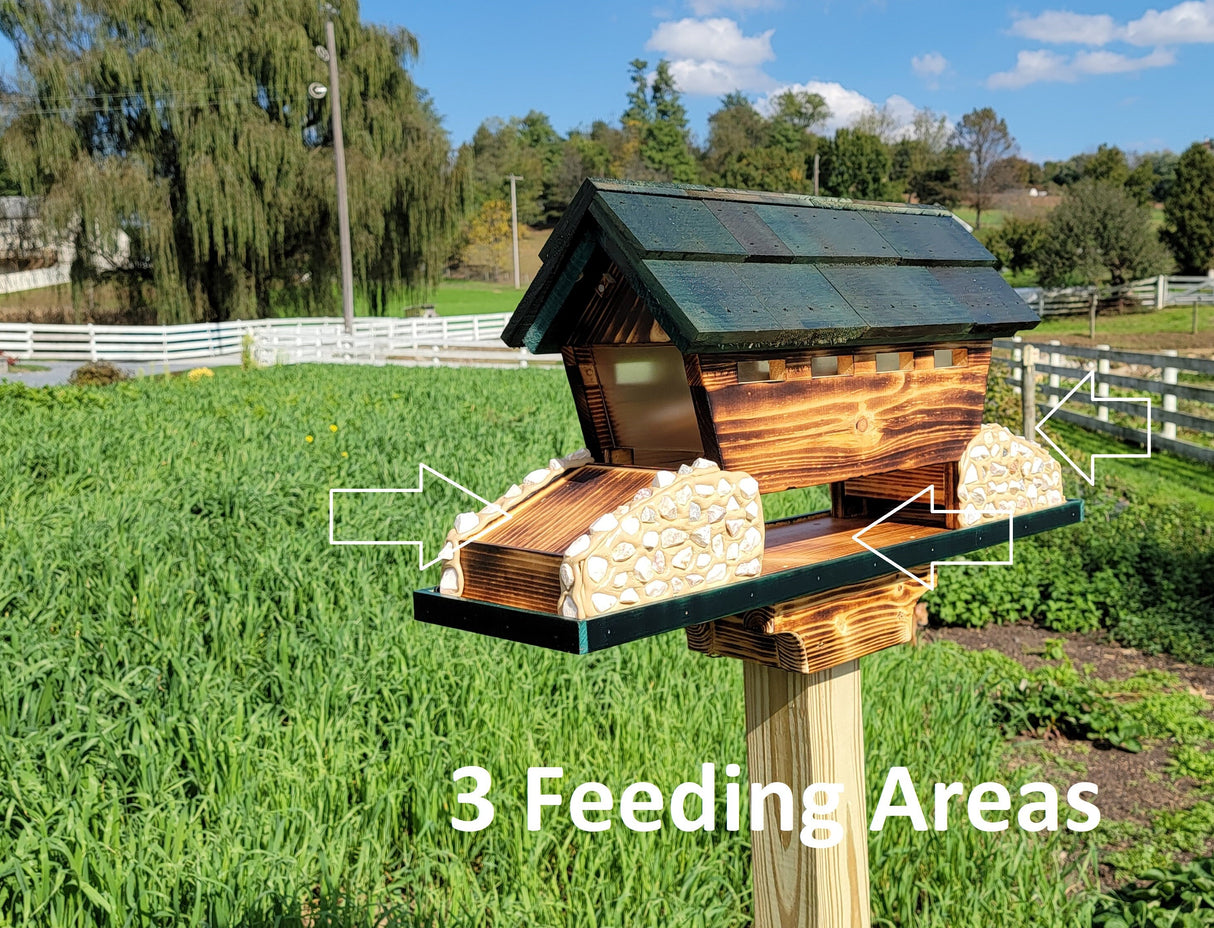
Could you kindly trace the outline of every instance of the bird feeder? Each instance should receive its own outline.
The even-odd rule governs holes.
[[[992,255],[945,209],[675,185],[586,181],[541,252],[543,265],[502,335],[508,345],[562,356],[586,448],[532,471],[481,512],[460,514],[448,539],[440,587],[415,593],[415,615],[420,620],[582,655],[682,627],[692,651],[744,661],[750,779],[786,782],[796,791],[812,782],[843,783],[845,841],[833,849],[809,850],[775,830],[754,834],[756,925],[868,925],[868,898],[858,658],[911,639],[928,564],[1081,520],[1082,504],[1063,500],[1060,468],[1039,445],[981,418],[993,340],[1038,324],[1036,313],[1002,280]],[[823,485],[831,487],[829,511],[765,522],[764,494]]]

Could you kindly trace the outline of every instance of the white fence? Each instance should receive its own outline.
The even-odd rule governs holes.
[[[55,266],[0,274],[0,294],[8,294],[66,284],[70,281],[70,265],[62,263]]]
[[[121,326],[0,323],[0,352],[28,360],[48,360],[165,363],[241,354],[246,334],[252,334],[254,355],[260,363],[295,363],[307,360],[334,363],[381,363],[399,353],[473,343],[497,342],[510,316],[510,313],[424,318],[356,318],[352,335],[345,334],[342,319],[331,317],[245,321],[169,326]]]
[[[1170,306],[1191,306],[1195,304],[1214,304],[1214,277],[1165,276],[1161,275],[1116,287],[1101,287],[1096,289],[1095,296],[1098,304],[1114,302],[1132,306],[1136,304],[1145,309],[1158,309]],[[1037,287],[1017,288],[1017,292],[1042,316],[1080,314],[1090,312],[1093,296],[1093,287],[1076,287],[1048,290]]]
[[[1101,397],[1109,396],[1109,387],[1152,396],[1152,445],[1175,454],[1214,465],[1214,449],[1177,437],[1177,427],[1207,436],[1214,434],[1214,388],[1179,382],[1181,372],[1197,375],[1195,379],[1214,382],[1214,360],[1178,356],[1177,352],[1149,353],[1118,350],[1103,345],[1093,348],[1061,345],[1058,341],[1030,342],[1018,338],[995,340],[993,362],[1009,366],[1011,376],[1006,378],[1022,395],[1028,372],[1032,371],[1032,386],[1029,395],[1039,413],[1054,408],[1074,383],[1091,370],[1096,370],[1097,398],[1095,402],[1086,388],[1077,392],[1066,405],[1055,412],[1052,418],[1115,436],[1132,444],[1146,445],[1145,409],[1142,404],[1098,402]],[[1070,407],[1071,402],[1091,408],[1095,415],[1086,415]],[[1122,421],[1110,422],[1110,404]],[[1026,355],[1032,354],[1032,364],[1026,364]],[[1185,411],[1178,409],[1178,401],[1183,401]]]

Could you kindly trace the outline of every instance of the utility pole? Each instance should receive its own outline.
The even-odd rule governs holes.
[[[819,158],[819,154],[815,153],[813,164],[813,192],[815,196],[819,196],[819,166],[820,162]]]
[[[517,212],[516,182],[524,178],[510,173],[509,177],[511,192],[511,209],[512,231],[514,288],[520,289],[519,246]]]
[[[354,318],[352,264],[346,173],[341,117],[341,110],[334,26],[331,19],[326,21],[326,41],[328,56],[329,82],[336,177],[342,299],[344,326],[347,334],[352,334]]]

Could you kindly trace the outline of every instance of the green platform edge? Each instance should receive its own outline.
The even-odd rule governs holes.
[[[419,621],[574,654],[586,654],[715,619],[896,573],[887,562],[867,550],[839,558],[778,572],[700,592],[587,619],[570,619],[555,615],[443,594],[433,587],[414,591],[414,617]],[[912,568],[1000,544],[1008,539],[1008,527],[1002,520],[937,534],[877,549],[896,563]],[[1016,540],[1083,521],[1083,500],[1075,500],[1013,518],[1012,537]]]

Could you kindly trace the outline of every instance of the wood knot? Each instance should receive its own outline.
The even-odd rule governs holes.
[[[861,416],[856,422],[855,427],[858,432],[862,433],[868,430],[869,424],[867,417]]]

